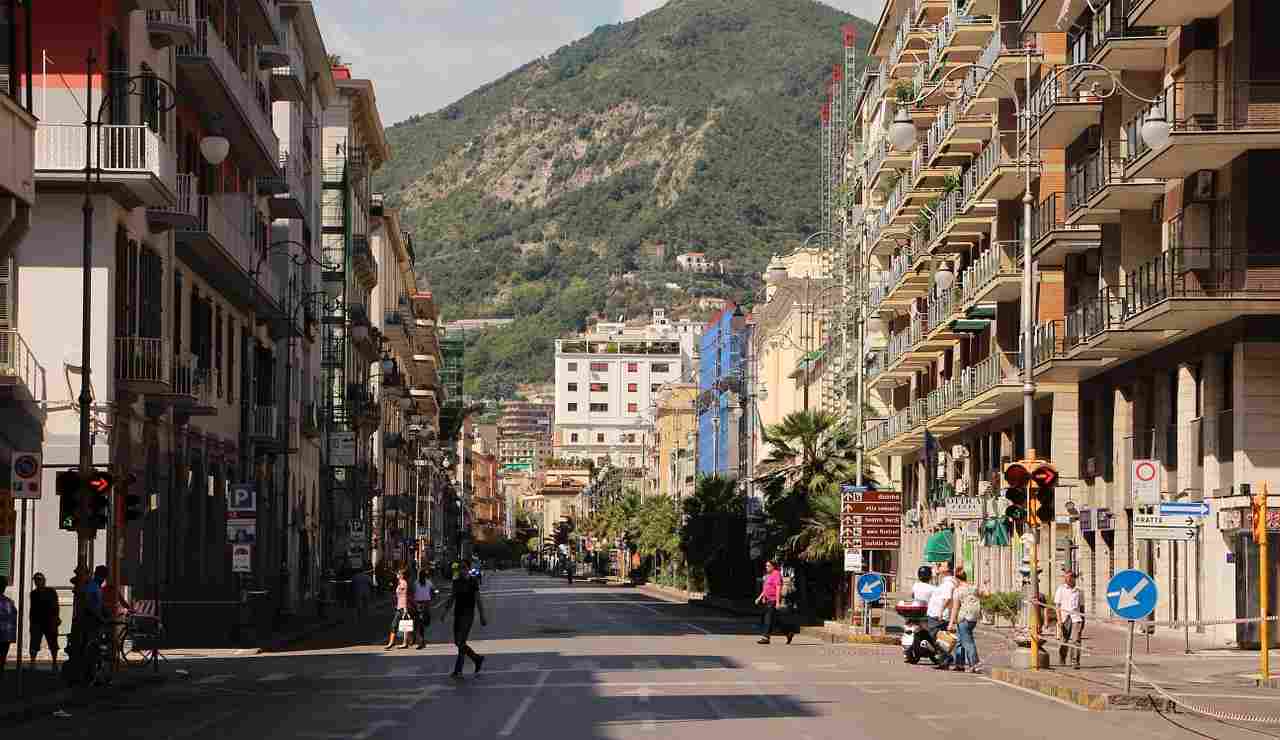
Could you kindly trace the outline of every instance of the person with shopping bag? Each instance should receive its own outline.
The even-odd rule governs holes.
[[[927,610],[927,628],[931,642],[942,650],[941,660],[934,665],[935,669],[943,670],[950,667],[952,661],[951,650],[955,647],[956,639],[954,634],[945,630],[950,620],[950,607],[957,581],[951,574],[950,562],[938,563],[936,571],[939,576],[939,582],[929,599]]]
[[[391,624],[391,630],[388,643],[383,648],[389,650],[396,646],[396,639],[397,633],[403,635],[399,649],[409,649],[411,636],[415,634],[415,624],[410,596],[412,593],[407,570],[401,569],[397,575],[397,584],[394,591],[395,597],[395,611]]]

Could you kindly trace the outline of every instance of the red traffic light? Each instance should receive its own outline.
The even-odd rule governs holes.
[[[1021,488],[1026,486],[1029,479],[1031,479],[1031,475],[1025,466],[1019,463],[1011,463],[1005,468],[1004,477],[1007,485],[1011,488]]]
[[[99,494],[106,493],[111,487],[113,482],[113,478],[110,474],[99,471],[95,471],[88,479],[87,484],[90,490]]]
[[[1037,485],[1043,488],[1053,488],[1056,484],[1058,480],[1058,472],[1052,466],[1046,465],[1042,465],[1034,470],[1030,475],[1031,479],[1035,481]]]

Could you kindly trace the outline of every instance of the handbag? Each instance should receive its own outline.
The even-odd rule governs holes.
[[[953,651],[958,641],[957,635],[946,630],[939,630],[934,640],[935,644],[944,652],[948,654]]]
[[[402,615],[398,623],[398,631],[402,633],[414,633],[416,628],[415,620],[412,617],[411,613],[407,610],[402,610]]]

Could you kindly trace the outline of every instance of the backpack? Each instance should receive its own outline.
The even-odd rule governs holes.
[[[957,617],[961,621],[977,621],[981,615],[982,610],[976,587],[972,586],[965,586],[962,591],[959,609]]]

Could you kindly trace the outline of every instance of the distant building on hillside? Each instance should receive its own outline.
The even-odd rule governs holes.
[[[554,403],[541,403],[525,401],[503,401],[501,405],[501,415],[498,422],[498,436],[497,447],[500,470],[507,471],[535,472],[541,468],[543,461],[553,455],[552,432],[555,409]]]
[[[592,330],[577,337],[557,340],[555,362],[556,393],[554,435],[555,455],[560,458],[583,458],[624,468],[640,468],[646,451],[653,443],[652,412],[657,394],[664,385],[690,378],[696,367],[697,343],[701,328],[689,320],[671,321],[662,309],[655,309],[649,324],[638,327],[627,326],[625,322],[598,322]]]
[[[466,319],[456,320],[448,323],[446,328],[450,331],[468,332],[475,331],[482,331],[489,328],[504,326],[513,322],[515,318],[505,317],[499,317],[497,318],[486,318]]]
[[[709,273],[718,271],[719,267],[718,263],[709,260],[703,252],[688,252],[677,256],[676,261],[678,270],[683,272],[700,273]]]

